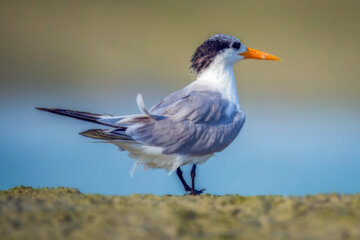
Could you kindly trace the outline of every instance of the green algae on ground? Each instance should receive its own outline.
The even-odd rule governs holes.
[[[237,195],[214,196],[206,194],[199,196],[160,196],[150,195],[108,196],[80,193],[77,189],[65,188],[45,188],[35,189],[28,187],[18,187],[5,191],[0,191],[0,239],[154,239],[265,239],[269,240],[276,239],[360,239],[360,194],[354,195],[322,194],[303,197],[264,196],[244,197]]]

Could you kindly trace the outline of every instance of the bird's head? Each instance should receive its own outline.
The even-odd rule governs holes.
[[[197,48],[191,59],[191,64],[190,68],[194,70],[198,75],[202,72],[207,68],[213,63],[228,65],[232,65],[237,62],[243,59],[247,59],[274,60],[280,60],[279,58],[273,55],[254,49],[248,48],[243,44],[235,37],[227,35],[222,34],[218,34],[213,36],[208,39]]]

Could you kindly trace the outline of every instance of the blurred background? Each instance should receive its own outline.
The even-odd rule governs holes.
[[[360,192],[360,94],[359,68],[360,45],[360,1],[291,1],[240,0],[232,1],[1,1],[0,16],[0,131],[0,190],[21,185],[37,187],[53,187],[60,186],[75,187],[85,193],[122,194],[143,193],[166,194],[183,194],[183,189],[175,174],[169,176],[164,170],[144,170],[139,166],[132,179],[128,173],[134,162],[113,145],[96,143],[76,133],[97,126],[76,120],[37,111],[33,107],[60,107],[97,113],[126,114],[139,113],[135,101],[137,93],[142,93],[148,107],[176,89],[182,88],[197,77],[189,71],[189,60],[196,47],[213,34],[222,33],[237,36],[246,46],[272,53],[281,58],[281,62],[249,60],[238,63],[235,67],[240,103],[247,116],[247,120],[238,138],[226,149],[198,168],[197,188],[206,188],[208,194],[223,194],[261,195],[268,194],[300,195],[331,192],[350,193]]]

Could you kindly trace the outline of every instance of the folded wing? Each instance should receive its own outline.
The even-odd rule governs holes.
[[[148,111],[145,106],[140,94],[136,100],[142,114],[138,115],[122,116],[114,116],[106,114],[95,114],[84,112],[63,109],[47,108],[36,108],[40,110],[71,117],[111,127],[110,129],[93,129],[80,133],[81,135],[92,138],[114,142],[116,141],[117,145],[133,143],[151,146],[160,147],[163,154],[173,154],[173,153],[196,156],[210,154],[221,151],[231,143],[238,134],[245,121],[245,115],[237,109],[235,105],[222,97],[220,93],[213,91],[187,91],[183,89],[172,94],[162,100]]]
[[[238,134],[245,120],[245,116],[242,112],[238,111],[234,105],[221,97],[219,93],[211,91],[193,91],[187,94],[181,94],[179,98],[176,92],[173,97],[169,96],[149,110],[151,116],[147,115],[123,119],[118,122],[119,125],[123,125],[130,126],[125,130],[126,134],[138,142],[144,144],[152,146],[162,147],[163,153],[168,154],[176,153],[180,154],[197,155],[209,154],[221,151],[231,143]]]

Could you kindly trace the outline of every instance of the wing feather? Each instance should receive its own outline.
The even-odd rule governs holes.
[[[174,97],[168,97],[150,109],[150,114],[156,114],[162,118],[153,118],[149,116],[134,117],[130,120],[122,120],[127,123],[131,122],[132,126],[126,129],[126,134],[130,136],[136,141],[148,145],[162,147],[165,154],[179,153],[180,154],[200,155],[214,153],[222,150],[231,143],[238,134],[245,120],[245,115],[239,111],[234,111],[229,115],[225,112],[231,103],[221,97],[220,93],[212,91],[194,91],[187,94],[183,94],[181,99],[176,92]]]

